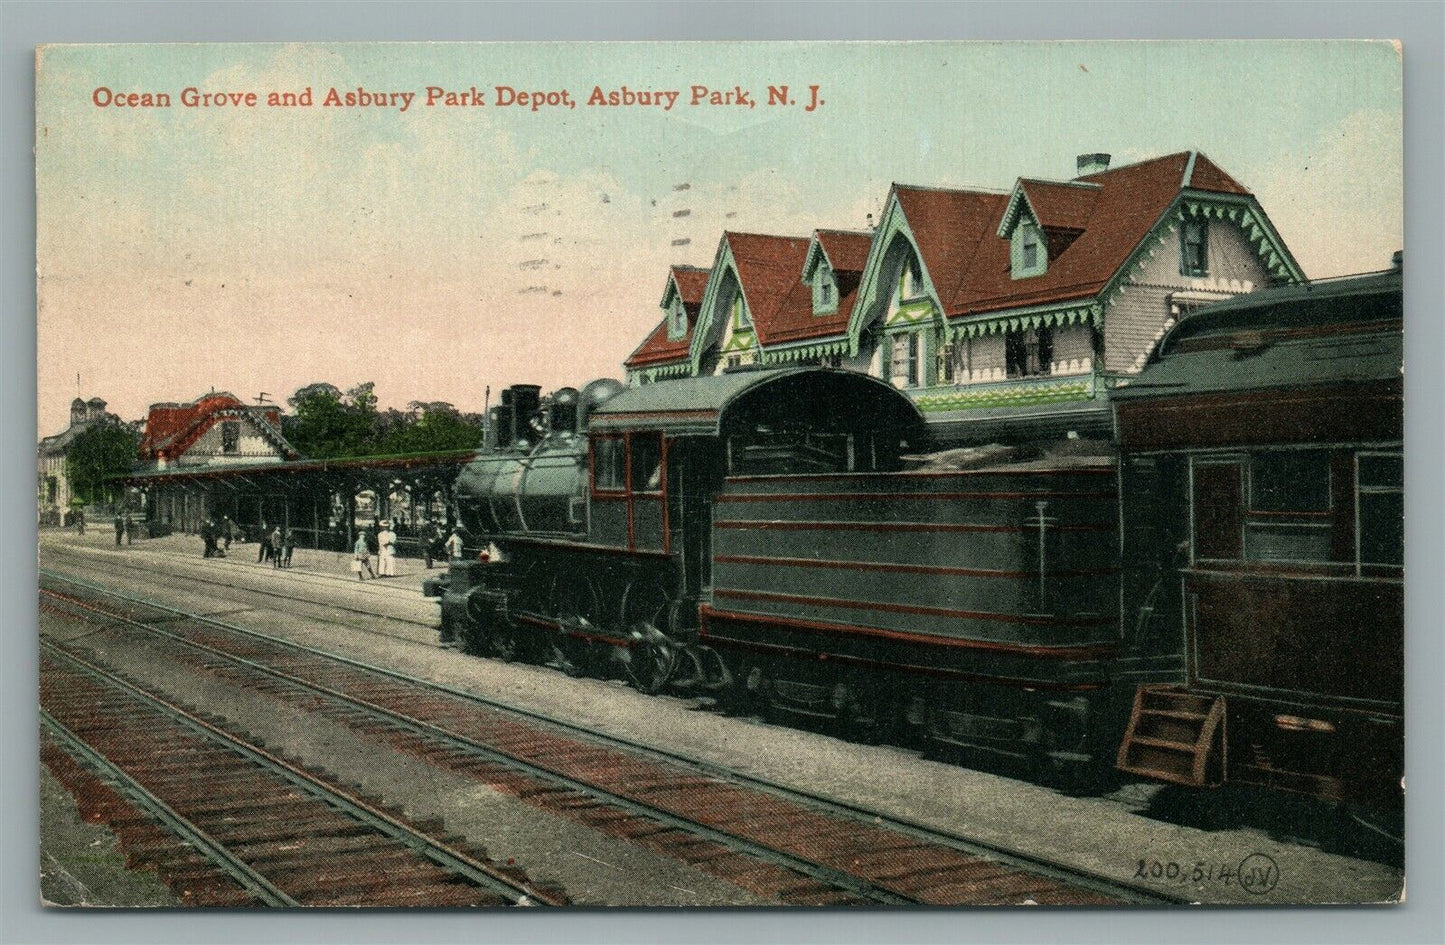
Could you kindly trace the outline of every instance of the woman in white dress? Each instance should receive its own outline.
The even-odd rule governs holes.
[[[388,577],[396,576],[395,559],[397,537],[389,520],[381,523],[382,528],[377,537],[379,548],[379,576]]]

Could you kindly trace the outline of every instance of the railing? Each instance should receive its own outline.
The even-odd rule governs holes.
[[[1099,391],[1099,375],[1092,370],[1079,374],[1008,379],[1000,381],[936,386],[906,390],[923,413],[1015,406],[1026,406],[1093,399]]]

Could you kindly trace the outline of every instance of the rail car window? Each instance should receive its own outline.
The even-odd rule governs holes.
[[[1403,566],[1403,458],[1401,454],[1374,454],[1362,453],[1357,456],[1357,532],[1359,565]]]
[[[1252,456],[1250,462],[1250,511],[1292,513],[1327,512],[1330,508],[1330,457],[1327,451],[1283,450],[1258,453]]]
[[[1234,461],[1196,463],[1192,470],[1192,498],[1193,554],[1196,559],[1222,560],[1237,559],[1243,556],[1242,526],[1243,472],[1241,463]]]
[[[1330,453],[1319,450],[1284,450],[1255,453],[1250,459],[1249,515],[1246,532],[1246,555],[1253,561],[1305,562],[1328,561],[1332,552],[1331,484]]]
[[[594,437],[592,441],[593,481],[594,489],[598,491],[616,491],[620,492],[625,490],[625,463],[624,440],[619,437]]]
[[[631,451],[631,491],[648,493],[661,491],[661,434],[634,434],[630,437]]]

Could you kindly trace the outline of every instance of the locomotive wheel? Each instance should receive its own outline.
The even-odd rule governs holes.
[[[519,642],[510,626],[498,625],[488,637],[489,649],[489,655],[507,662],[512,662],[517,658],[519,647]]]
[[[632,643],[621,659],[628,682],[640,691],[650,694],[660,691],[668,682],[676,670],[680,653],[669,633],[676,624],[676,604],[661,585],[655,582],[634,582],[626,591],[623,604],[624,622]]]
[[[593,633],[597,630],[600,607],[597,592],[591,581],[583,578],[559,578],[554,585],[552,597],[552,612],[559,625],[559,632],[552,640],[553,660],[558,668],[573,678],[585,675],[590,662],[586,642],[577,638],[574,633]]]

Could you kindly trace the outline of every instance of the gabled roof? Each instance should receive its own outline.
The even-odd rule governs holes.
[[[295,456],[296,452],[285,439],[280,430],[280,414],[276,408],[250,407],[228,392],[213,392],[187,404],[165,403],[151,405],[140,445],[140,453],[149,459],[164,455],[172,458],[181,455],[220,419],[245,417],[250,420],[276,445],[283,456]]]
[[[811,238],[728,232],[723,237],[728,243],[738,279],[758,342],[765,346],[786,340],[786,335],[812,319],[812,288],[801,281],[800,275],[811,244]]]
[[[1091,297],[1099,292],[1119,270],[1184,189],[1249,196],[1249,191],[1198,152],[1182,152],[1082,177],[1071,183],[1020,181],[1020,185],[1044,225],[1082,231],[1060,256],[1050,260],[1045,274],[1021,280],[1012,279],[1009,243],[990,232],[983,240],[974,236],[979,226],[970,211],[997,204],[1002,198],[965,191],[943,192],[898,188],[899,199],[947,316],[956,316]],[[954,246],[947,246],[948,234],[954,234]],[[934,263],[933,256],[943,263],[942,272]],[[1078,187],[1079,182],[1098,186]]]
[[[894,184],[893,194],[913,236],[926,271],[945,308],[969,273],[976,269],[976,258],[989,250],[1003,249],[1006,264],[1008,244],[996,236],[997,223],[1008,201],[1007,195],[974,190],[947,190]]]
[[[670,268],[668,281],[663,294],[663,303],[675,291],[682,300],[687,317],[687,330],[681,338],[670,340],[668,320],[665,316],[638,348],[626,360],[623,365],[630,370],[677,362],[687,358],[698,313],[710,272],[708,268],[680,265],[675,265]]]

